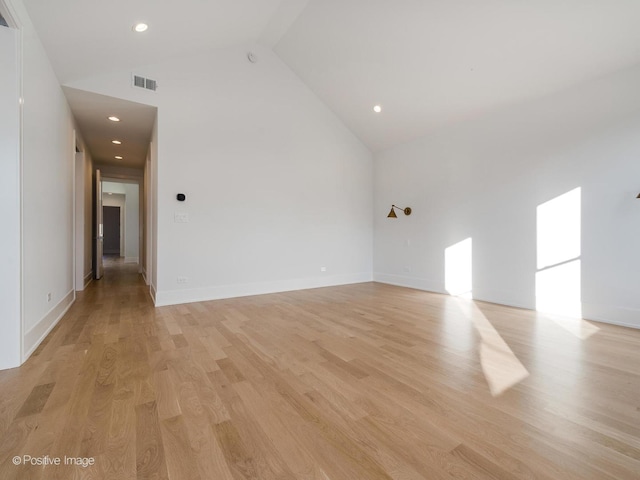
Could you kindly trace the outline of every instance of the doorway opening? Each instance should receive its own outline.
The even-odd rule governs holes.
[[[124,251],[122,241],[124,234],[122,227],[121,215],[123,214],[121,206],[108,206],[103,204],[104,239],[103,254],[105,256],[115,256],[120,257]]]
[[[100,210],[102,223],[102,271],[107,274],[112,267],[124,265],[135,266],[138,273],[142,273],[141,264],[142,241],[144,232],[142,205],[142,190],[138,179],[112,178],[101,175],[101,182]]]

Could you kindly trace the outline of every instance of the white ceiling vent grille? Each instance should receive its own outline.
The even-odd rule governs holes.
[[[142,88],[147,90],[156,91],[157,89],[157,81],[152,79],[147,78],[133,74],[133,86],[135,87]]]

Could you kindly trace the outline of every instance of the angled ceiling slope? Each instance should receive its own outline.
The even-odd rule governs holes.
[[[433,129],[486,113],[492,110],[552,93],[640,62],[640,3],[636,0],[538,0],[534,1],[474,0],[310,0],[307,7],[275,47],[276,52],[352,130],[375,152],[424,135]],[[372,108],[376,104],[383,106],[382,114],[374,114]]]
[[[179,2],[163,0],[120,0],[98,1],[76,0],[24,0],[25,5],[43,43],[61,84],[87,77],[159,62],[180,56],[257,41],[283,2],[279,0],[183,0]],[[143,33],[136,33],[131,29],[138,21],[149,24],[149,29]]]
[[[112,0],[106,3],[81,0],[23,0],[62,84],[103,73],[129,69],[195,53],[259,41],[271,47],[371,150],[379,151],[424,135],[436,128],[475,117],[506,106],[555,92],[640,62],[640,3],[636,0],[538,0],[534,2],[495,0],[213,0],[185,0],[179,3],[162,0]],[[147,32],[135,35],[131,26],[141,20],[151,25]],[[375,104],[383,106],[382,114],[372,113]]]

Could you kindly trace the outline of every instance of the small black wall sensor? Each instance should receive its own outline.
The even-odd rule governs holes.
[[[186,198],[185,194],[180,193],[176,195],[178,196],[176,197],[178,201],[182,201],[181,202],[186,200]]]

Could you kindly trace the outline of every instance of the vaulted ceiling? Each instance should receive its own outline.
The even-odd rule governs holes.
[[[539,97],[624,68],[640,62],[640,2],[636,0],[200,0],[114,0],[100,2],[83,0],[25,0],[26,6],[62,84],[88,76],[148,64],[191,53],[258,41],[272,48],[372,151],[382,150],[423,135],[432,130],[512,104]],[[153,26],[142,36],[136,36],[130,27],[139,20]],[[382,114],[373,113],[374,104],[382,105]]]

